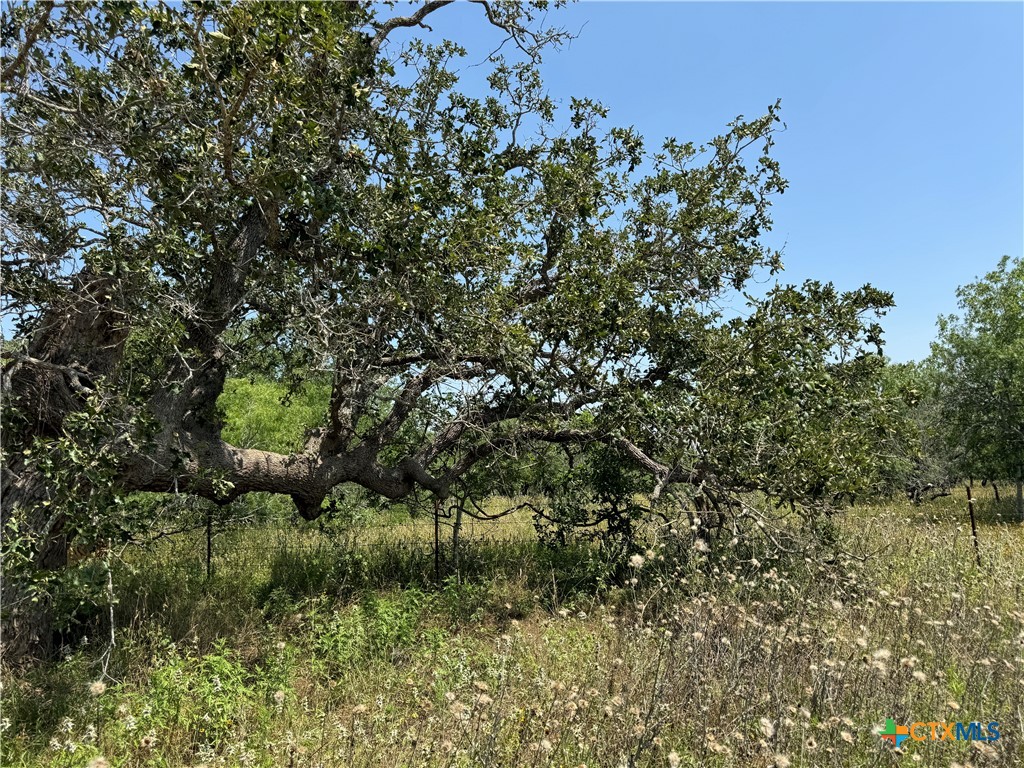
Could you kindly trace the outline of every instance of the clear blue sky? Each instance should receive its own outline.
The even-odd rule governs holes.
[[[956,311],[955,289],[992,269],[1003,253],[1020,258],[1024,249],[1024,3],[668,3],[583,2],[549,12],[548,21],[580,34],[567,48],[547,55],[543,69],[550,95],[567,102],[570,96],[591,96],[611,108],[611,123],[635,126],[655,149],[666,135],[700,142],[717,134],[736,115],[756,116],[779,97],[788,130],[779,136],[775,153],[791,186],[774,206],[775,228],[768,241],[784,248],[784,283],[816,278],[848,290],[867,282],[894,293],[897,306],[886,319],[887,354],[898,362],[927,356],[938,314]],[[464,4],[439,10],[430,20],[436,34],[468,41],[481,34],[481,7]]]

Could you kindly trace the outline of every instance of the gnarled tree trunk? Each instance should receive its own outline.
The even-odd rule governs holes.
[[[24,353],[6,354],[2,383],[4,406],[18,419],[8,419],[3,434],[4,464],[0,489],[0,522],[3,528],[5,553],[22,544],[27,545],[29,562],[23,564],[30,570],[54,571],[67,564],[66,514],[59,504],[49,505],[54,488],[27,454],[36,438],[59,438],[64,432],[65,418],[84,407],[90,395],[98,394],[96,379],[114,375],[121,358],[128,330],[109,303],[110,280],[86,271],[78,275],[65,298],[48,311]],[[12,554],[5,557],[3,586],[0,590],[0,614],[3,620],[4,656],[7,661],[48,652],[52,639],[52,618],[47,594],[36,592],[11,565]],[[21,541],[10,541],[16,532]]]

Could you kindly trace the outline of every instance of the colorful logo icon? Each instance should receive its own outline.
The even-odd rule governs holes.
[[[884,729],[877,732],[883,740],[891,743],[897,749],[908,738],[914,741],[994,741],[1000,739],[999,723],[995,720],[986,725],[979,721],[965,722],[953,722],[921,721],[913,722],[909,726],[899,725],[891,718],[886,718]]]
[[[903,741],[909,737],[909,728],[906,726],[897,726],[895,722],[891,717],[886,719],[885,729],[879,732],[883,740],[890,741],[894,747],[899,748]]]

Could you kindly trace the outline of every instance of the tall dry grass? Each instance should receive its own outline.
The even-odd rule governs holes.
[[[839,518],[837,533],[847,554],[826,562],[789,553],[749,551],[725,538],[705,544],[686,529],[663,535],[625,566],[614,567],[586,544],[555,552],[535,545],[528,519],[514,518],[466,532],[459,577],[434,584],[431,526],[296,531],[283,527],[237,530],[219,539],[215,576],[206,582],[199,541],[182,538],[136,554],[119,574],[118,643],[104,677],[99,673],[104,644],[98,637],[80,641],[57,663],[21,674],[4,671],[3,766],[805,766],[1008,766],[1024,764],[1024,527],[999,521],[990,502],[983,508],[980,530],[983,566],[977,569],[961,500],[947,499],[919,509],[903,505],[852,510]],[[908,741],[897,752],[876,734],[890,716],[898,722],[999,721],[1002,738],[993,742]]]

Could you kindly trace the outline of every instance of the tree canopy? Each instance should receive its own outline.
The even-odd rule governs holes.
[[[957,291],[962,315],[940,317],[938,338],[931,349],[937,376],[939,402],[957,467],[963,476],[1000,480],[1019,480],[1024,474],[1024,261],[1002,257],[996,269]]]
[[[94,5],[52,3],[8,5],[3,14],[3,298],[15,332],[4,352],[4,522],[37,532],[35,563],[58,562],[75,530],[68,517],[85,496],[106,510],[123,490],[181,491],[224,502],[256,490],[286,494],[307,519],[320,515],[331,489],[348,482],[390,499],[422,490],[443,498],[474,474],[546,444],[611,451],[617,465],[641,475],[651,499],[678,485],[714,498],[749,490],[806,504],[872,485],[872,445],[892,413],[877,383],[882,335],[875,321],[892,297],[868,286],[846,294],[819,283],[777,288],[761,300],[741,293],[753,276],[780,270],[782,255],[765,244],[771,199],[787,188],[771,150],[780,122],[778,103],[754,119],[738,118],[704,144],[669,138],[652,151],[632,129],[607,127],[607,109],[585,97],[556,105],[539,78],[540,54],[567,36],[539,23],[545,4],[478,3],[481,22],[502,30],[509,44],[490,56],[486,94],[460,92],[458,64],[467,51],[458,41],[397,40],[401,28],[444,24],[444,2],[425,3],[409,16],[388,16],[389,7],[346,3],[106,3]],[[220,400],[228,377],[256,373],[295,389],[313,380],[327,391],[323,409],[293,451],[277,452],[228,443]],[[78,488],[78,501],[49,506],[57,481]]]

